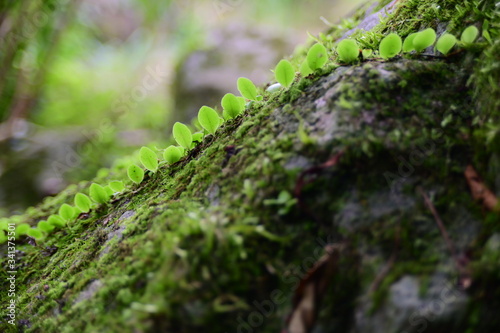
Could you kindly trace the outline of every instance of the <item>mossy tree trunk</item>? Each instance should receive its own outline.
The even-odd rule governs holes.
[[[495,208],[474,199],[485,195],[470,192],[469,184],[491,191],[491,197],[500,191],[499,123],[499,70],[498,9],[493,1],[403,0],[363,6],[348,22],[372,30],[366,36],[377,37],[394,30],[402,36],[429,27],[458,34],[471,23],[479,27],[488,19],[493,42],[481,38],[473,48],[459,51],[448,57],[413,55],[385,61],[374,59],[347,66],[328,65],[323,71],[295,83],[289,91],[273,94],[205,140],[182,161],[170,167],[164,167],[131,190],[123,192],[110,204],[99,208],[35,246],[22,237],[18,242],[17,305],[16,328],[2,320],[6,331],[53,332],[279,332],[284,326],[298,285],[329,244],[342,245],[332,274],[326,279],[327,288],[315,304],[319,313],[314,332],[489,332],[500,326],[500,220]],[[70,188],[14,220],[33,224],[54,214],[62,203],[70,203],[75,193],[89,186],[88,182]],[[125,173],[119,168],[93,181],[104,183]],[[352,27],[333,28],[329,33],[335,41]],[[6,305],[8,283],[2,278],[2,306]],[[465,177],[464,172],[469,165],[483,178]],[[290,332],[304,332],[293,326]]]

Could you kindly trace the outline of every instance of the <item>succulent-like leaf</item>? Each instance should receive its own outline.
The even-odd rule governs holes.
[[[158,168],[158,159],[156,153],[149,148],[147,147],[142,147],[140,150],[139,157],[141,162],[144,166],[147,169],[153,172],[156,172]]]
[[[55,227],[64,227],[66,223],[63,218],[58,215],[52,215],[48,218],[47,222]]]
[[[192,141],[192,135],[190,130],[185,124],[178,122],[176,122],[173,127],[173,136],[177,143],[181,146],[186,149],[190,149]]]
[[[406,37],[403,44],[403,52],[408,53],[415,50],[415,46],[414,48],[413,43],[414,38],[417,36],[417,33],[412,33]]]
[[[15,230],[16,236],[24,235],[28,233],[26,232],[31,228],[29,224],[25,223],[23,223],[16,226],[16,232]]]
[[[244,110],[245,106],[245,101],[243,98],[235,96],[234,94],[228,93],[226,94],[225,94],[221,101],[221,104],[223,108],[223,114],[227,115],[228,119],[237,117]]]
[[[123,182],[121,181],[111,181],[108,186],[115,192],[119,192],[123,191],[125,187]]]
[[[59,212],[59,216],[60,216],[65,220],[67,221],[73,219],[75,215],[75,211],[74,207],[71,206],[65,203],[66,204],[61,205],[58,212]]]
[[[217,112],[213,109],[207,106],[202,106],[199,111],[198,114],[198,120],[201,126],[208,132],[214,135],[220,125],[219,116]]]
[[[198,143],[202,142],[204,136],[202,132],[197,132],[192,134],[192,139],[193,143]],[[180,148],[179,146],[178,148]]]
[[[475,41],[479,34],[478,28],[472,25],[468,27],[462,32],[461,38],[461,42],[465,44],[466,45],[472,44]]]
[[[141,183],[144,178],[144,171],[138,166],[134,164],[133,164],[129,166],[127,172],[129,179],[138,184]]]
[[[241,95],[247,99],[256,101],[257,99],[257,89],[253,82],[249,79],[244,77],[240,77],[237,82],[237,87]]]
[[[293,67],[291,63],[287,60],[283,59],[277,65],[274,72],[276,80],[282,85],[286,87],[289,87],[293,81],[295,77],[295,72]]]
[[[43,235],[41,231],[37,228],[32,228],[27,231],[27,235],[31,237],[36,239],[40,239],[43,238]]]
[[[384,38],[383,38],[379,46],[379,52],[381,57],[385,59],[389,59],[392,58],[401,52],[402,45],[402,41],[400,37],[400,36],[395,33],[391,33]]]
[[[338,55],[340,60],[347,63],[351,63],[357,60],[359,56],[359,47],[356,41],[351,39],[343,39],[338,45],[336,49]]]
[[[164,152],[164,159],[170,164],[172,164],[178,162],[181,158],[183,154],[183,151],[177,147],[173,146],[170,146],[166,148]]]
[[[96,202],[101,204],[106,203],[109,199],[110,197],[105,189],[101,185],[94,183],[90,185],[89,193],[90,197]]]
[[[307,59],[307,57],[302,63],[300,67],[300,72],[302,76],[302,77],[306,77],[313,73],[313,70],[309,67]]]
[[[74,202],[76,207],[81,211],[87,213],[85,212],[89,212],[91,204],[91,202],[90,198],[86,195],[82,193],[78,193],[75,195]]]
[[[40,230],[48,233],[54,230],[55,226],[51,224],[46,221],[39,221],[37,225],[38,229],[40,229]]]
[[[308,52],[306,57],[307,63],[309,67],[312,71],[316,70],[324,66],[326,63],[328,59],[328,55],[325,46],[319,43],[317,43],[311,47]]]
[[[447,33],[443,33],[445,34],[441,35],[436,44],[436,49],[440,52],[445,55],[449,53],[449,52],[455,45],[457,41],[456,37],[454,35]]]
[[[436,34],[435,30],[431,28],[428,28],[424,30],[419,32],[418,32],[414,38],[412,43],[414,48],[417,52],[421,52],[431,45],[433,45],[436,39]]]

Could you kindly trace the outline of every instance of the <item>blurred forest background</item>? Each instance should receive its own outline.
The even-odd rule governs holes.
[[[216,106],[225,92],[236,92],[236,79],[241,76],[249,77],[257,84],[264,84],[272,78],[271,68],[282,58],[291,54],[308,41],[308,32],[314,35],[337,23],[363,0],[269,0],[265,1],[217,0],[148,1],[141,0],[1,0],[0,5],[0,217],[11,215],[39,202],[44,196],[56,194],[69,184],[92,179],[96,174],[108,172],[104,168],[125,165],[140,145],[163,148],[169,144],[171,125],[176,121],[189,122],[202,105]]]

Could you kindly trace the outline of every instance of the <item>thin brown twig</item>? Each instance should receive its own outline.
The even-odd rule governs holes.
[[[465,268],[463,263],[459,258],[457,254],[456,248],[449,236],[443,222],[438,213],[435,207],[429,198],[421,187],[417,189],[424,199],[426,205],[431,212],[445,242],[453,258],[458,269],[461,273],[465,272]]]

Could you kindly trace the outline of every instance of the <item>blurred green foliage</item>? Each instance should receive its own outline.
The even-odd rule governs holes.
[[[36,203],[44,196],[56,193],[70,183],[93,178],[98,170],[134,159],[126,156],[144,144],[165,146],[171,143],[167,139],[176,112],[173,108],[176,96],[172,94],[176,68],[193,52],[207,47],[207,32],[228,26],[232,22],[246,22],[250,26],[261,27],[298,43],[306,41],[308,31],[316,33],[326,28],[325,23],[318,18],[322,15],[332,22],[362,1],[310,1],[288,0],[256,1],[189,0],[185,1],[103,0],[5,0],[0,2],[0,132],[0,208],[0,216]],[[221,50],[221,52],[241,52],[236,50]],[[234,73],[241,76],[248,73]]]

